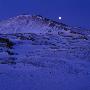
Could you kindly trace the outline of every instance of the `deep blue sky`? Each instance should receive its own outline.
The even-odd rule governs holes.
[[[6,18],[14,16],[25,13],[30,14],[37,14],[45,16],[58,21],[58,17],[61,16],[62,18],[62,22],[63,22],[70,25],[77,26],[89,27],[90,29],[90,0],[0,0],[0,19],[3,20],[1,19],[6,19]]]

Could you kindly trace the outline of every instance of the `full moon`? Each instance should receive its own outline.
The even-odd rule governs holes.
[[[61,20],[61,17],[59,17],[59,20]]]

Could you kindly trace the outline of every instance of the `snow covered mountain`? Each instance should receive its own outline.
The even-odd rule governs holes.
[[[1,21],[0,24],[0,33],[4,33],[8,34],[13,33],[33,33],[31,32],[38,33],[47,33],[51,31],[52,31],[52,28],[55,32],[61,30],[62,29],[63,30],[64,28],[65,31],[73,29],[71,30],[75,30],[75,29],[80,31],[80,28],[75,27],[71,27],[62,23],[57,22],[43,17],[38,15],[37,16],[25,15],[19,15],[19,16],[11,18],[7,20]],[[38,28],[38,32],[37,30]]]
[[[14,17],[0,22],[0,90],[51,90],[90,90],[90,31],[86,29],[84,29],[77,27],[72,27],[65,24],[54,21],[43,17],[38,15],[34,16],[28,15],[19,15],[21,16]]]

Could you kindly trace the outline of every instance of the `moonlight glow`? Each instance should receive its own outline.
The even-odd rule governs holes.
[[[61,20],[61,17],[59,17],[59,20]]]

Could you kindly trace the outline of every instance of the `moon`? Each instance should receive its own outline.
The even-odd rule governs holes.
[[[63,18],[59,17],[59,21],[60,20]]]

